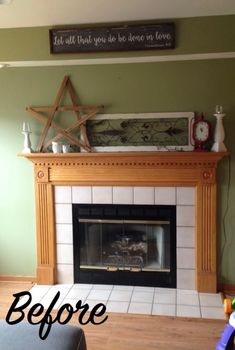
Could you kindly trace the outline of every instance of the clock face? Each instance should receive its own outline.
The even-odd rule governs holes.
[[[194,137],[196,141],[201,142],[206,142],[208,140],[210,131],[209,130],[209,124],[205,121],[200,121],[195,124],[194,133]]]

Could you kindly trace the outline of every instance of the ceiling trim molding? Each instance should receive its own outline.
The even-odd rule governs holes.
[[[152,56],[130,57],[97,58],[78,59],[60,60],[46,60],[24,61],[8,61],[0,63],[0,67],[6,67],[10,68],[19,67],[36,67],[59,66],[65,66],[88,65],[113,64],[123,64],[164,62],[186,61],[199,60],[227,59],[235,58],[235,52],[219,52],[217,53],[208,53],[186,54],[170,55]]]

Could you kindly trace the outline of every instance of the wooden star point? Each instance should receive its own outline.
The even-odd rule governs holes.
[[[44,128],[37,147],[37,152],[41,152],[51,145],[53,141],[57,141],[63,137],[69,140],[70,143],[73,143],[89,152],[91,149],[86,133],[86,128],[85,124],[87,120],[93,117],[98,113],[102,111],[103,107],[102,105],[79,105],[77,102],[77,97],[69,77],[65,76],[60,86],[58,91],[53,105],[44,107],[28,107],[25,109],[44,124]],[[55,123],[53,119],[57,113],[67,112],[72,110],[75,114],[77,120],[71,125],[65,129],[62,128]],[[67,89],[67,91],[72,103],[71,105],[61,106],[60,103],[62,97],[65,93]],[[45,140],[47,135],[50,128],[54,129],[57,133],[57,135],[51,139],[45,144]],[[79,127],[82,140],[78,140],[70,133],[73,131]],[[43,115],[46,113],[48,114],[48,119]],[[81,116],[81,112],[83,113]]]

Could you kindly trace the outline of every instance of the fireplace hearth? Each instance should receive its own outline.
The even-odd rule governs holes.
[[[73,239],[74,273],[74,282],[128,285],[135,285],[176,288],[176,206],[172,205],[115,205],[109,204],[73,204]]]

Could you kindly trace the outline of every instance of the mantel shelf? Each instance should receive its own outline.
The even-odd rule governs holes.
[[[200,163],[209,162],[216,163],[223,158],[229,155],[229,152],[187,152],[181,151],[183,152],[164,151],[166,152],[116,152],[108,153],[110,152],[98,153],[54,153],[40,153],[18,154],[19,157],[23,157],[28,159],[34,163],[40,163],[44,162],[48,164],[48,163],[53,162],[74,162],[95,161],[100,163],[103,162],[119,162],[123,161],[128,162],[145,162],[154,161],[162,163],[160,164],[172,162],[184,162],[195,163]]]

